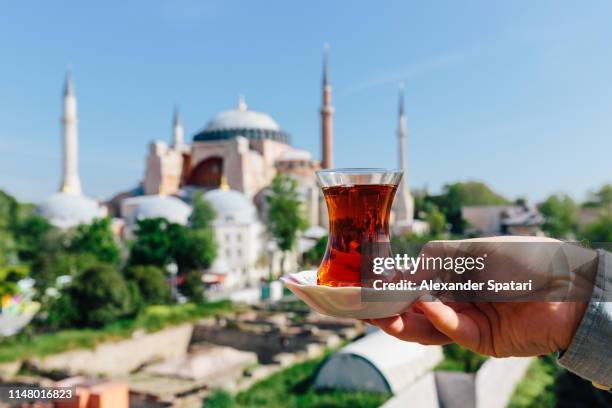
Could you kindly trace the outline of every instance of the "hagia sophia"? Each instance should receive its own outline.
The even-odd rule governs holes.
[[[149,143],[142,183],[129,190],[119,193],[103,204],[87,197],[82,192],[78,171],[78,122],[76,97],[70,71],[67,76],[64,90],[62,123],[63,137],[63,177],[59,191],[40,203],[37,210],[55,226],[66,229],[105,215],[112,216],[117,233],[123,239],[132,239],[139,219],[163,217],[175,223],[186,224],[190,214],[192,201],[200,197],[210,202],[217,214],[213,225],[218,246],[218,257],[208,272],[229,288],[255,284],[269,273],[270,266],[262,264],[262,258],[273,259],[275,255],[274,243],[266,233],[266,194],[273,178],[278,174],[287,175],[297,180],[304,213],[311,227],[303,233],[298,249],[286,259],[289,268],[296,265],[297,256],[326,234],[327,211],[315,177],[315,170],[333,167],[333,120],[332,91],[326,48],[323,61],[322,104],[320,111],[321,160],[316,160],[310,152],[292,147],[289,133],[268,114],[251,109],[242,95],[236,107],[214,115],[202,129],[186,142],[180,114],[175,110],[170,143],[156,140]],[[396,232],[421,231],[424,223],[413,219],[413,201],[405,174],[394,201],[392,217]],[[398,143],[399,167],[405,171],[406,124],[402,89],[399,94]]]

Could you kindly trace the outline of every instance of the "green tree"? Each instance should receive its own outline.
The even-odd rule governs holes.
[[[0,229],[13,230],[14,226],[18,219],[19,213],[19,204],[16,199],[12,196],[1,190],[0,191]]]
[[[43,292],[46,287],[55,285],[55,279],[61,275],[73,275],[98,261],[93,254],[80,254],[68,252],[67,248],[69,244],[69,233],[63,231],[55,228],[52,228],[41,236],[37,244],[38,251],[32,254],[32,259],[30,260],[31,276],[36,282],[39,292]]]
[[[129,265],[154,265],[162,268],[174,260],[177,249],[177,244],[186,242],[181,232],[184,232],[184,228],[177,224],[172,223],[163,218],[153,218],[149,219],[143,219],[138,221],[136,231],[136,238],[131,247]]]
[[[0,229],[0,267],[17,264],[18,260],[18,248],[13,235],[11,231],[7,229]]]
[[[298,196],[297,187],[297,181],[291,177],[279,175],[274,178],[270,187],[270,191],[266,198],[268,206],[269,231],[275,239],[279,248],[283,253],[281,260],[281,272],[283,272],[283,268],[285,253],[293,248],[296,243],[298,236],[298,232],[307,228],[308,224],[302,213],[302,207]]]
[[[427,213],[426,218],[429,228],[429,233],[432,237],[439,238],[443,236],[447,231],[447,224],[445,215],[435,206],[431,211]]]
[[[63,290],[58,297],[47,300],[47,302],[43,304],[43,307],[47,313],[47,316],[45,322],[48,327],[55,330],[63,328],[69,328],[81,324],[82,316],[83,312],[75,302],[73,298],[69,292]]]
[[[19,257],[20,261],[29,263],[34,261],[39,254],[44,250],[43,244],[46,237],[53,228],[45,218],[31,213],[22,219],[20,219],[16,226],[15,235]]]
[[[169,298],[169,287],[166,281],[166,274],[164,270],[155,266],[150,265],[146,266],[134,266],[127,269],[125,275],[128,280],[135,282],[144,301],[149,304],[163,304],[168,302]]]
[[[326,235],[318,240],[315,245],[303,254],[303,262],[305,266],[319,266],[322,260],[324,255],[327,248],[328,236]]]
[[[14,234],[14,228],[18,218],[19,210],[19,204],[15,198],[1,190],[0,191],[0,267],[15,264],[18,262],[18,248]]]
[[[82,224],[77,227],[69,246],[69,250],[74,253],[82,253],[84,252],[94,254],[98,260],[102,262],[117,265],[119,264],[121,255],[119,248],[111,230],[111,219],[108,217],[94,220],[91,224]]]
[[[182,272],[195,268],[205,269],[209,267],[216,255],[216,246],[213,233],[211,228],[191,229],[168,221],[162,218],[140,220],[137,225],[136,233],[137,237],[131,248],[129,265],[154,265],[160,267],[164,267],[172,262],[176,262]]]
[[[204,198],[202,193],[197,193],[192,201],[192,212],[189,218],[189,227],[193,229],[206,229],[211,227],[212,223],[216,216],[216,212],[210,203],[206,200]]]
[[[12,295],[17,293],[17,283],[22,279],[26,278],[29,273],[28,267],[23,265],[13,265],[0,268],[0,299],[5,295]]]
[[[188,228],[181,225],[168,222],[165,218],[139,220],[136,231],[137,237],[131,248],[129,265],[133,266],[140,265],[151,265],[164,268],[171,263],[176,263],[183,278],[183,283],[180,289],[187,296],[196,302],[202,302],[203,296],[202,269],[207,269],[212,263],[216,255],[216,245],[212,228],[199,224],[202,228]]]
[[[583,233],[583,238],[593,243],[607,243],[612,242],[612,211],[604,211],[598,218],[597,220],[592,223],[585,226]]]
[[[460,182],[445,185],[442,194],[435,196],[429,196],[428,199],[439,208],[451,225],[451,232],[461,234],[465,227],[465,222],[462,217],[461,210],[463,206],[486,205],[502,205],[510,203],[507,199],[491,190],[485,183],[474,181]]]
[[[179,287],[180,292],[185,296],[195,303],[203,303],[205,299],[204,292],[204,288],[202,278],[202,273],[197,270],[190,270],[183,274],[183,281]]]
[[[612,207],[612,184],[605,184],[598,191],[590,193],[587,202],[583,203],[585,207],[600,208],[608,208]]]
[[[183,229],[182,233],[177,238],[177,245],[174,257],[179,268],[179,270],[184,271],[195,269],[208,269],[216,257],[216,252],[217,248],[212,229],[208,228],[203,229]]]
[[[543,231],[552,237],[557,238],[570,238],[576,233],[578,225],[578,209],[572,198],[565,194],[556,194],[550,196],[539,206],[539,210],[545,218],[545,222],[542,227]]]
[[[129,290],[125,280],[113,265],[101,263],[87,269],[75,277],[67,291],[76,309],[80,311],[76,324],[80,326],[99,327],[131,314],[134,310]]]

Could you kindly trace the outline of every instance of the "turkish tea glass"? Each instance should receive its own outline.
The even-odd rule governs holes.
[[[329,233],[326,251],[317,274],[317,284],[329,286],[367,286],[362,278],[362,270],[365,262],[372,257],[372,250],[383,256],[391,256],[389,225],[391,207],[399,183],[403,174],[401,170],[393,170],[370,168],[343,168],[317,171],[316,175],[327,205],[329,220]],[[389,280],[394,280],[394,276],[382,276]]]

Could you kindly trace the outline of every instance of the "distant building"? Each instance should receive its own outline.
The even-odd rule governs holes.
[[[268,265],[258,262],[265,249],[265,226],[258,220],[257,211],[252,201],[244,194],[235,190],[231,190],[223,180],[220,188],[212,190],[204,194],[203,199],[209,202],[216,212],[216,217],[212,224],[217,244],[217,257],[204,279],[209,283],[220,283],[227,289],[256,285],[269,274]]]
[[[540,228],[544,221],[542,215],[534,208],[512,205],[493,205],[489,206],[464,206],[462,209],[462,218],[466,221],[467,225],[465,232],[467,234],[474,234],[482,236],[506,235],[538,236],[543,234]]]
[[[313,383],[314,389],[336,389],[397,394],[436,366],[443,358],[441,346],[426,346],[414,343],[400,341],[382,331],[378,330],[359,339],[349,344],[326,359],[317,372]]]
[[[242,193],[250,200],[256,202],[261,209],[261,200],[257,199],[270,184],[275,175],[280,173],[293,175],[300,180],[300,186],[309,189],[303,193],[305,209],[311,223],[318,223],[318,211],[313,208],[318,200],[319,193],[314,180],[314,171],[319,168],[319,163],[311,158],[308,152],[293,148],[289,143],[289,137],[269,115],[248,109],[243,97],[241,97],[237,108],[221,112],[213,117],[203,129],[195,134],[191,145],[184,144],[182,124],[176,112],[173,127],[173,144],[169,145],[162,141],[155,141],[150,144],[143,183],[145,194],[180,195],[185,191],[201,190],[207,191],[219,188],[223,177],[231,189]]]
[[[63,137],[62,181],[58,192],[50,196],[38,205],[37,212],[48,220],[54,226],[65,229],[74,227],[80,224],[89,224],[93,219],[106,216],[106,210],[99,205],[97,201],[82,195],[81,184],[78,169],[78,126],[77,103],[71,73],[67,72],[63,98],[63,114],[61,118]]]
[[[133,234],[139,220],[155,218],[164,218],[170,222],[182,225],[186,225],[193,209],[186,203],[177,197],[160,195],[145,195],[127,198],[121,201],[121,215],[126,228],[126,238],[133,238]]]

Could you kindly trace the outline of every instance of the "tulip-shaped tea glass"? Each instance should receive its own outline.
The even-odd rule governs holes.
[[[362,273],[364,265],[373,256],[391,256],[389,225],[391,207],[397,188],[402,176],[402,171],[396,170],[359,168],[321,170],[317,172],[317,178],[327,204],[329,220],[329,231],[327,249],[317,274],[317,284],[328,286],[366,286]],[[395,280],[394,271],[388,271],[382,278],[388,281]]]

